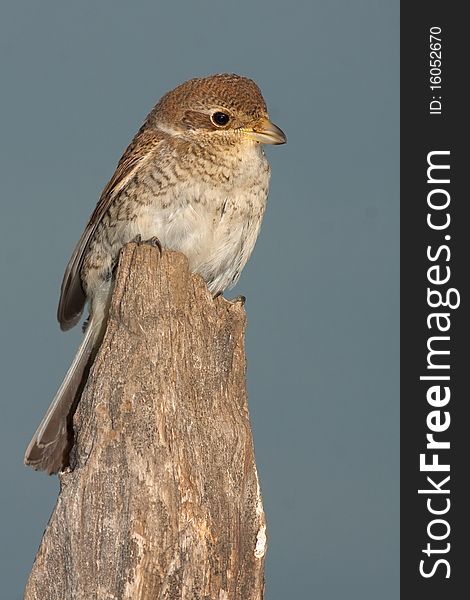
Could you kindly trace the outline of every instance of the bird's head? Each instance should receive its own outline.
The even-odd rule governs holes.
[[[282,130],[272,123],[269,119],[265,102],[259,88],[253,80],[234,74],[220,74],[203,78],[191,79],[164,95],[149,116],[151,124],[166,133],[186,139],[197,137],[198,141],[202,141],[216,145],[222,144],[247,143],[282,144],[286,142],[286,137]]]

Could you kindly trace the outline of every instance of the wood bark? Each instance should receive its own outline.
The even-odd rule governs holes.
[[[221,296],[213,299],[201,278],[189,272],[186,258],[181,253],[163,252],[148,245],[128,244],[121,254],[106,333],[74,416],[75,441],[69,470],[60,474],[61,492],[40,546],[25,591],[25,600],[139,600],[182,599],[255,600],[263,598],[266,527],[254,456],[245,385],[244,329],[245,313],[241,302],[229,302]]]

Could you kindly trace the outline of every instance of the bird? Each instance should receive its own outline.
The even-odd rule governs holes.
[[[89,310],[83,339],[65,378],[26,450],[24,462],[35,469],[53,474],[66,467],[70,448],[70,420],[89,368],[103,337],[114,283],[114,273],[120,251],[126,244],[136,239],[156,241],[161,249],[182,252],[188,258],[190,271],[201,275],[214,296],[234,286],[254,247],[266,207],[270,174],[270,168],[263,149],[264,144],[284,144],[287,136],[269,118],[266,104],[258,85],[251,79],[231,72],[188,80],[165,94],[153,108],[121,158],[112,177],[104,189],[66,268],[61,288],[57,317],[62,330],[67,330],[79,323],[86,303]]]

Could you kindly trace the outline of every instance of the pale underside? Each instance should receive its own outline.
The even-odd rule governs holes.
[[[134,180],[130,179],[117,197],[108,219],[104,219],[90,243],[82,271],[82,282],[92,309],[98,318],[108,303],[112,282],[110,276],[119,252],[123,245],[139,235],[143,241],[156,237],[164,249],[179,251],[187,256],[191,270],[204,278],[211,292],[219,293],[235,284],[254,247],[266,205],[269,179],[269,166],[260,145],[256,143],[246,143],[230,156],[230,164],[224,165],[227,177],[215,176],[196,166],[191,177],[184,173],[184,163],[180,172],[171,165],[172,173],[165,173],[165,164],[158,166],[149,161]],[[127,218],[120,206],[138,193],[138,204],[132,218]],[[107,224],[112,220],[112,228]]]

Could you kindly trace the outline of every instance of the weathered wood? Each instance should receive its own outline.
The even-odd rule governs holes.
[[[25,592],[25,600],[139,600],[180,599],[257,600],[263,597],[266,538],[265,521],[254,458],[245,387],[244,329],[245,315],[242,303],[211,297],[201,277],[190,274],[184,255],[164,252],[146,245],[129,244],[122,252],[107,330],[74,418],[75,439],[70,470],[60,475],[61,492],[41,544]]]

